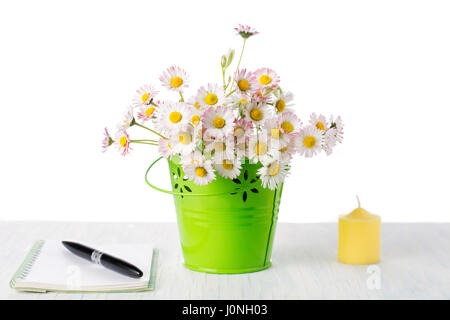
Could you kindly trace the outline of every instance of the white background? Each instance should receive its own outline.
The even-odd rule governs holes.
[[[295,93],[297,112],[305,122],[311,112],[341,115],[345,122],[345,140],[329,158],[324,155],[311,159],[296,157],[292,173],[285,186],[280,213],[280,221],[305,222],[336,221],[339,214],[347,213],[356,206],[355,193],[360,196],[363,206],[386,221],[450,221],[449,181],[450,49],[450,3],[446,1],[216,1],[1,1],[0,3],[0,162],[0,220],[19,220],[176,221],[172,197],[146,187],[143,176],[147,167],[157,156],[157,150],[146,146],[135,146],[132,155],[124,159],[113,149],[104,154],[99,151],[104,127],[114,128],[131,100],[136,88],[145,83],[159,84],[158,77],[165,68],[173,64],[180,65],[190,73],[192,82],[190,93],[208,82],[220,82],[219,57],[230,48],[240,50],[241,40],[231,29],[239,23],[251,24],[262,33],[249,40],[243,64],[247,68],[272,67],[280,74],[283,87]],[[165,163],[151,178],[161,186],[170,186]],[[133,128],[134,136],[149,137],[146,132]]]

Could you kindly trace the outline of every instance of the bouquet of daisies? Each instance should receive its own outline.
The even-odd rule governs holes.
[[[340,117],[327,119],[324,115],[310,115],[309,123],[304,125],[293,111],[293,94],[281,88],[279,75],[271,68],[262,68],[252,71],[240,67],[246,40],[259,33],[249,26],[239,25],[235,30],[243,39],[243,46],[236,69],[227,78],[227,73],[233,61],[235,51],[231,50],[221,57],[222,84],[208,84],[199,88],[194,96],[185,99],[185,91],[189,86],[189,76],[182,68],[175,66],[168,68],[159,78],[163,86],[180,97],[176,100],[158,100],[159,91],[153,85],[145,85],[138,89],[132,103],[113,137],[106,128],[103,143],[103,151],[112,145],[116,145],[122,156],[129,154],[132,144],[142,144],[156,146],[164,158],[180,161],[187,178],[199,185],[205,185],[216,179],[217,175],[227,179],[234,179],[239,176],[243,163],[252,163],[261,165],[258,172],[263,187],[273,189],[280,185],[288,174],[291,160],[296,153],[306,157],[311,157],[323,151],[329,156],[337,143],[341,143],[343,138],[343,125]],[[132,126],[137,126],[147,130],[155,135],[155,139],[131,139],[127,130]]]

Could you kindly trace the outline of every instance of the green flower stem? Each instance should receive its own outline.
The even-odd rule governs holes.
[[[234,83],[236,75],[239,69],[240,65],[243,55],[245,49],[246,41],[248,39],[244,38],[243,39],[243,44],[240,56],[237,67],[236,66],[236,70],[234,74],[232,83]]]
[[[130,140],[130,142],[149,142],[158,143],[158,141],[157,140],[147,139],[138,139],[134,140]]]
[[[166,137],[155,131],[143,125],[136,122],[135,125],[139,126],[140,127],[148,130],[155,134],[156,134],[162,138],[166,139],[167,141],[168,139]]]
[[[244,38],[243,45],[239,61],[238,62],[238,63],[235,73],[236,74],[239,68],[243,55],[245,48],[246,40],[248,39]]]
[[[130,140],[130,143],[134,143],[143,144],[149,145],[158,146],[158,144],[154,143],[143,142],[135,141]]]
[[[180,90],[179,92],[181,99],[181,100],[179,101],[184,102],[184,98],[182,93]]]
[[[226,95],[226,97],[228,97],[236,91],[236,89],[233,90]]]

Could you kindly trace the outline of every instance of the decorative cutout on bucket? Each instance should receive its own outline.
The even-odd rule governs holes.
[[[242,194],[242,201],[245,202],[247,201],[249,194],[248,190],[253,193],[257,194],[259,191],[257,187],[255,187],[261,184],[259,184],[253,185],[259,181],[259,177],[258,175],[254,175],[254,176],[249,182],[249,173],[247,169],[246,169],[243,174],[238,178],[232,180],[234,183],[240,186],[240,189],[244,190]],[[235,195],[239,194],[239,192],[232,192],[231,195]]]

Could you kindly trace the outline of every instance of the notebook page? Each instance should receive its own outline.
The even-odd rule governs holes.
[[[145,244],[121,244],[99,245],[92,243],[82,243],[117,257],[131,263],[141,269],[144,274],[140,279],[134,279],[117,273],[79,257],[70,252],[62,245],[60,241],[45,241],[40,253],[33,265],[29,273],[23,281],[41,283],[45,289],[45,284],[55,285],[67,287],[70,291],[90,287],[103,287],[107,288],[124,286],[129,287],[139,287],[146,286],[150,278],[150,272],[153,249],[151,245]]]

